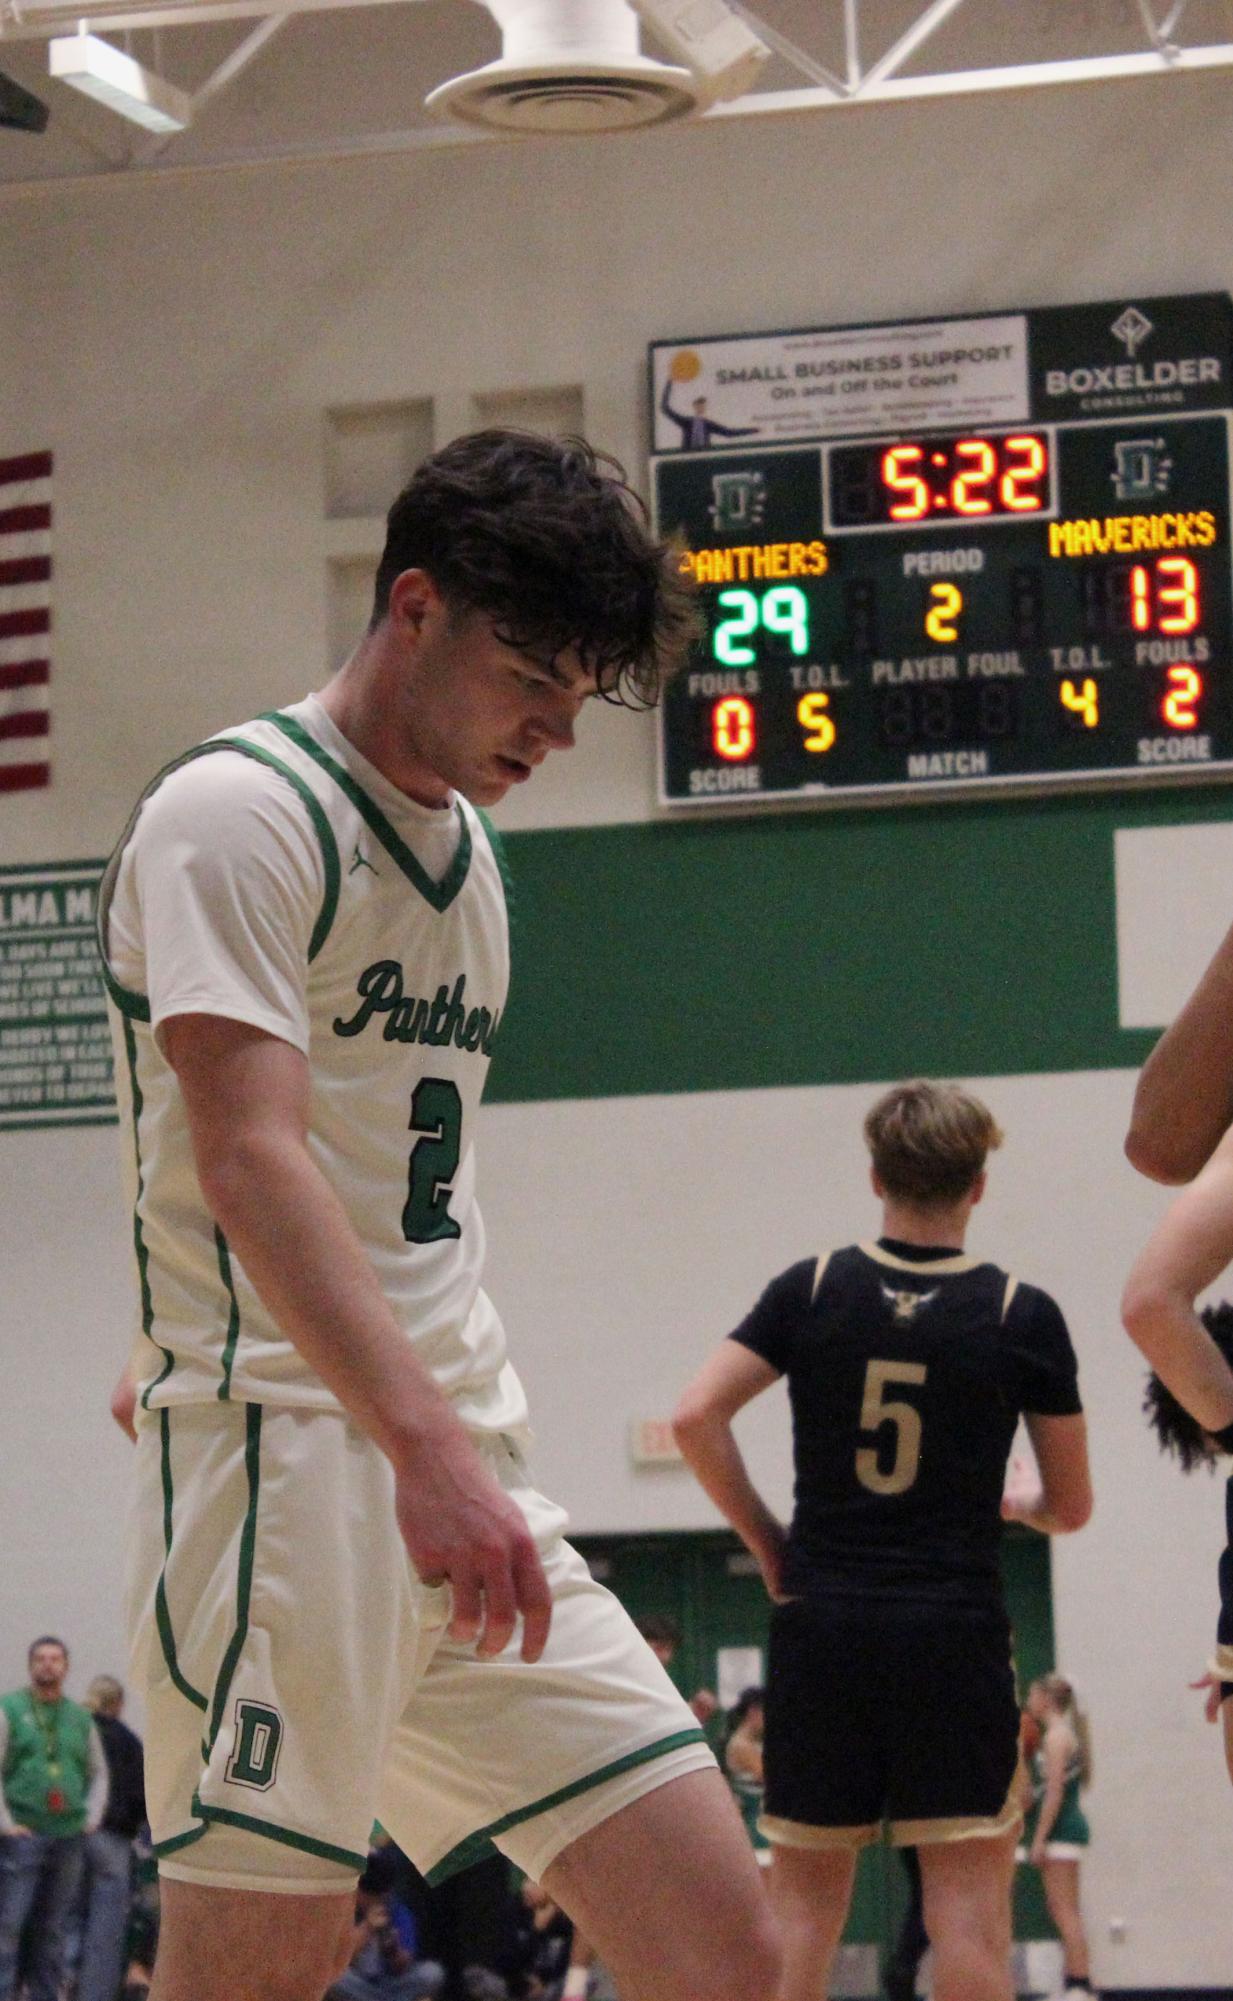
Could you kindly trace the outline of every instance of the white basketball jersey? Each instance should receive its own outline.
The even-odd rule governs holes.
[[[176,1014],[204,1012],[248,1022],[303,1050],[313,1081],[309,1150],[343,1204],[407,1339],[468,1426],[518,1434],[527,1420],[522,1388],[508,1363],[501,1321],[480,1285],[485,1236],[475,1197],[474,1134],[488,1063],[508,987],[508,935],[502,875],[480,816],[462,799],[435,811],[405,798],[353,748],[314,698],[212,738],[164,773],[141,801],[104,878],[101,925],[142,1312],[141,1402],[145,1408],[218,1398],[332,1409],[337,1403],[264,1307],[205,1204],[196,1175],[183,1099],[156,1037],[160,1022]]]

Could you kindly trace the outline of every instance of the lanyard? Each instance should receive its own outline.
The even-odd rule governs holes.
[[[43,1703],[30,1696],[30,1704],[33,1717],[43,1738],[49,1775],[53,1780],[59,1778],[61,1773],[59,1734],[60,1728],[59,1703]]]

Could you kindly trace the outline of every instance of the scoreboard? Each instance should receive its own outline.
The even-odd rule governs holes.
[[[1224,293],[985,316],[656,344],[650,352],[655,431],[652,483],[658,532],[677,538],[698,592],[706,631],[661,703],[661,798],[668,806],[738,804],[766,798],[865,802],[941,793],[1221,776],[1233,769],[1233,598],[1230,545],[1230,440],[1233,304]]]

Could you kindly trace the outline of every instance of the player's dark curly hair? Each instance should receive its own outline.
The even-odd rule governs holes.
[[[1207,1444],[1208,1434],[1165,1385],[1153,1370],[1147,1377],[1143,1408],[1163,1450],[1176,1456],[1183,1472],[1190,1473],[1196,1466],[1205,1465],[1211,1470],[1214,1463]],[[1222,1355],[1233,1367],[1233,1304],[1222,1303],[1202,1310],[1200,1317]]]
[[[490,429],[459,437],[423,462],[388,512],[386,545],[376,576],[371,629],[386,616],[393,579],[410,567],[426,570],[448,602],[490,616],[499,640],[551,664],[573,648],[606,699],[634,706],[653,706],[665,682],[678,670],[700,628],[693,583],[681,568],[681,551],[651,535],[644,505],[626,482],[623,467],[579,438],[555,439],[518,431]]]

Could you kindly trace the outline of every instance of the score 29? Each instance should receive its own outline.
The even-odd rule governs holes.
[[[746,642],[761,629],[786,642],[792,654],[800,658],[810,650],[809,604],[805,592],[797,586],[774,586],[763,593],[737,588],[720,591],[716,603],[730,613],[715,626],[712,641],[713,657],[724,666],[737,667],[753,665],[757,658],[756,647]]]

